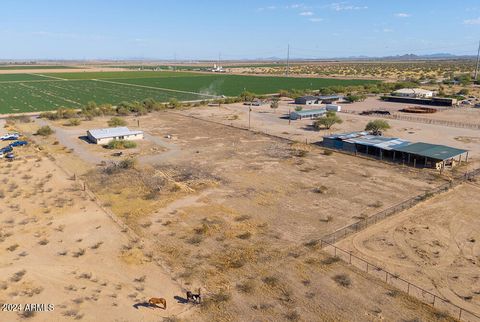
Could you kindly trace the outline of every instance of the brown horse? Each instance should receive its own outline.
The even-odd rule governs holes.
[[[167,308],[166,299],[162,298],[150,298],[148,302],[151,306],[162,308],[162,307],[158,306],[161,304],[162,305],[164,310]]]

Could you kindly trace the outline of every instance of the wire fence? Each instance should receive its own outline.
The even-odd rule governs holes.
[[[427,304],[431,305],[438,310],[443,311],[454,317],[462,321],[480,321],[480,316],[473,313],[449,301],[406,280],[401,278],[397,275],[375,265],[353,254],[334,245],[335,243],[384,219],[412,207],[420,202],[440,193],[445,192],[454,187],[464,182],[473,181],[476,177],[480,175],[480,167],[462,175],[458,176],[451,181],[424,193],[403,201],[398,204],[379,212],[374,215],[359,221],[321,238],[320,243],[322,249],[331,255],[337,257],[354,266],[362,270],[383,280],[387,283]]]
[[[350,110],[342,110],[341,113],[354,114],[364,116],[372,116],[381,118],[397,120],[428,124],[438,125],[450,127],[471,129],[480,130],[480,124],[475,123],[461,122],[433,119],[428,118],[405,115],[395,113],[391,114],[375,113],[374,111],[370,111],[371,113],[367,115],[361,115],[358,111]]]
[[[423,193],[403,201],[395,205],[381,211],[373,215],[347,226],[321,238],[325,242],[334,244],[340,240],[343,239],[352,234],[362,230],[388,217],[410,208],[423,201],[437,194],[448,191],[450,189],[464,182],[473,180],[480,175],[480,167],[471,171],[458,176],[451,181],[441,185]]]
[[[340,259],[349,264],[361,270],[382,280],[386,283],[407,294],[427,304],[432,306],[440,312],[444,312],[461,321],[472,322],[480,322],[480,316],[455,304],[450,301],[408,281],[402,278],[396,274],[392,273],[357,256],[328,242],[321,240],[321,246],[324,251],[335,257]]]

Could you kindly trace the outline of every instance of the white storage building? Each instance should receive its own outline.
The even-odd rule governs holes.
[[[96,129],[88,130],[87,133],[88,139],[92,142],[96,144],[107,144],[113,140],[142,140],[144,137],[143,131],[133,131],[125,127],[116,127],[112,128]]]
[[[432,91],[419,88],[404,88],[393,92],[394,97],[395,96],[403,97],[420,98],[432,98],[434,93]]]

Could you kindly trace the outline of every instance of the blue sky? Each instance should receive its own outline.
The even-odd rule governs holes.
[[[0,15],[0,59],[107,59],[144,58],[171,59],[176,55],[178,59],[217,59],[221,52],[221,59],[284,57],[289,43],[292,57],[316,58],[356,56],[360,55],[379,56],[410,53],[421,54],[444,52],[459,54],[476,54],[476,47],[480,38],[480,0],[411,0],[291,1],[260,0],[204,1],[182,0],[171,1],[135,0],[98,1],[88,0],[75,1],[59,0],[1,0]]]

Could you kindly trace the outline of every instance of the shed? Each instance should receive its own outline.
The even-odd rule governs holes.
[[[293,120],[297,120],[305,118],[309,118],[311,119],[316,118],[322,116],[326,113],[326,109],[324,108],[320,108],[322,109],[314,109],[308,110],[294,111],[290,113],[290,119]]]
[[[318,104],[319,102],[319,98],[315,96],[303,96],[295,98],[295,104],[304,105],[309,105]]]
[[[93,129],[87,131],[87,136],[90,141],[96,144],[107,144],[113,140],[140,140],[144,138],[143,131],[133,131],[125,127],[113,127],[115,128]]]

